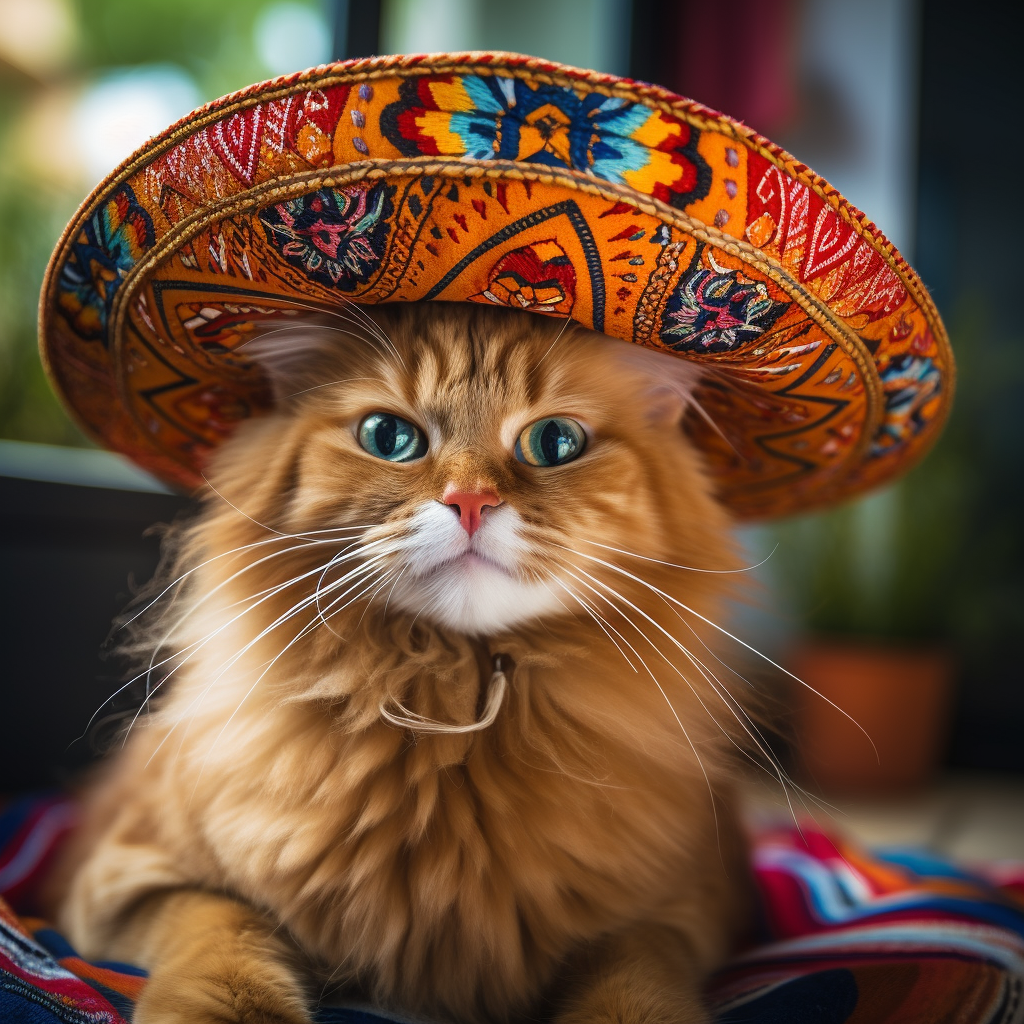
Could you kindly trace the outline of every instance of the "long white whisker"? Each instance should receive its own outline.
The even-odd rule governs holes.
[[[323,589],[323,582],[326,575],[331,568],[340,563],[338,555],[334,557],[326,565],[317,582],[314,594],[318,618],[331,632],[338,636],[338,634],[329,625],[323,615],[323,610],[320,601],[322,595],[326,593]]]
[[[268,589],[263,598],[248,605],[243,611],[203,637],[159,662],[154,665],[152,659],[149,668],[132,679],[122,689],[143,677],[147,676],[147,690],[146,697],[131,722],[122,742],[122,747],[127,741],[128,737],[140,714],[146,707],[152,696],[168,682],[175,673],[185,665],[222,631],[228,628],[260,604],[303,579],[320,572],[321,566],[311,571]],[[156,687],[150,688],[148,676],[154,668],[181,658],[168,674],[162,678]],[[184,652],[190,652],[183,658]]]
[[[672,563],[609,545],[583,538],[585,543],[645,561],[693,572],[709,574],[738,574],[752,571],[764,565],[772,556],[778,548],[778,544],[766,558],[756,564],[737,569],[723,570],[706,569]]]
[[[262,345],[266,339],[291,333],[309,334],[319,331],[325,331],[342,334],[372,345],[374,340],[352,331],[321,324],[315,324],[307,321],[300,320],[279,326],[271,330],[262,331],[236,346],[234,351],[238,352],[253,344]],[[279,345],[265,346],[264,348],[276,354],[287,349],[289,343],[286,341]]]
[[[767,741],[750,715],[712,670],[686,647],[681,645],[684,654],[735,719],[771,767],[772,772],[739,744],[717,721],[695,690],[695,695],[715,723],[740,753],[760,769],[773,776],[779,781],[794,821],[799,829],[799,825],[789,792],[790,785],[799,794],[814,798],[797,785],[779,763]],[[684,620],[668,602],[664,602],[667,606],[702,644],[707,647],[691,625]]]
[[[697,670],[721,698],[722,694],[714,684],[708,674],[705,666],[677,639],[652,618],[644,612],[613,588],[587,573],[578,566],[574,566],[578,571],[628,606],[641,615],[672,642],[672,643]],[[705,703],[703,699],[687,677],[664,654],[636,624],[626,616],[623,617],[644,637],[674,671],[684,680],[714,724],[732,741],[732,737],[722,727]],[[746,726],[736,713],[734,709],[723,699],[726,706],[734,715],[741,726],[746,730]],[[763,748],[762,752],[769,756]]]
[[[761,752],[768,760],[777,773],[777,777],[783,789],[795,821],[796,815],[788,796],[787,781],[797,789],[799,789],[782,769],[766,744],[761,742],[763,738],[752,721],[746,713],[745,709],[739,708],[754,728],[755,736],[740,718],[735,709],[725,697],[732,697],[724,687],[720,690],[708,676],[702,663],[694,657],[684,648],[684,653],[705,679],[748,734]],[[614,606],[610,599],[603,595],[599,595],[615,609],[641,636],[669,666],[674,672],[680,676],[690,689],[712,721],[742,754],[750,760],[760,769],[767,771],[764,765],[752,758],[748,751],[735,742],[734,738],[722,727],[688,679],[664,654],[644,631],[639,628],[628,616],[624,616],[621,610]],[[632,645],[622,635],[619,631],[615,631],[638,657],[644,665],[649,674],[653,674],[649,668]],[[582,604],[582,599],[571,590],[568,591]],[[558,581],[561,585],[565,586],[564,581]],[[610,628],[615,628],[609,623]]]
[[[402,577],[409,567],[407,564],[400,571],[392,584],[385,601],[382,613],[382,618],[386,618],[386,615],[389,604],[395,588]]]
[[[736,708],[757,735],[757,741],[765,743],[765,748],[759,747],[778,771],[783,771],[777,760],[770,752],[767,741],[754,720],[725,684],[707,665],[689,651],[690,656],[698,667],[710,675],[709,683],[726,703],[731,702],[730,709],[737,716]],[[753,690],[753,685],[748,679],[721,659],[693,627],[666,599],[660,598],[664,604],[713,659]],[[790,784],[797,788],[796,784],[789,778]]]
[[[243,696],[214,739],[200,767],[193,790],[193,794],[200,781],[209,757],[237,714],[249,697],[281,657],[293,646],[309,633],[315,624],[308,624],[296,634],[266,666]],[[383,575],[388,576],[387,569]],[[358,596],[352,600],[358,600]]]
[[[562,326],[549,347],[537,363],[538,368],[540,366],[555,347],[562,336],[566,328],[572,319],[572,307],[569,313],[565,317]]]
[[[346,640],[331,627],[327,620],[339,611],[344,609],[338,609],[333,612],[330,611],[338,601],[350,591],[346,591],[341,597],[334,600],[326,607],[329,614],[325,615],[323,610],[320,605],[318,598],[317,605],[318,612],[317,620],[336,636],[342,640]],[[378,567],[383,560],[393,552],[386,552],[368,561],[359,569],[369,569]],[[321,591],[318,591],[318,597],[330,593],[335,584],[331,584],[330,586]],[[342,578],[343,582],[352,577],[352,573],[348,573]]]
[[[671,640],[704,679],[777,772],[779,780],[788,796],[782,770],[765,744],[759,731],[744,709],[738,703],[746,722],[740,716],[734,706],[735,699],[707,667],[682,644],[668,633],[654,620],[638,609],[621,594],[581,569],[575,567],[586,576],[642,615]],[[712,722],[741,753],[763,768],[743,747],[736,743],[735,738],[723,728],[692,683],[686,676],[629,617],[616,608],[619,613],[652,647],[666,663],[686,684]],[[605,601],[615,607],[610,598],[604,597]]]
[[[177,652],[155,663],[151,660],[149,668],[132,679],[125,685],[130,685],[145,675],[149,675],[154,668],[158,668],[194,647],[201,647],[243,616],[277,594],[322,571],[323,565],[318,565],[313,569],[248,597],[225,606],[226,610],[248,601],[252,601],[243,611],[215,630]],[[157,653],[162,645],[202,603],[230,581],[224,581],[202,598],[165,635],[160,645],[156,649]],[[355,551],[348,551],[347,558],[359,557],[370,545],[363,545]],[[243,569],[234,575],[241,575]],[[252,602],[254,597],[259,599]]]
[[[119,624],[118,629],[124,629],[156,604],[171,590],[199,570],[219,560],[262,546],[279,542],[281,536],[274,536],[239,546],[213,556],[190,568],[168,584],[142,608],[129,618]],[[304,539],[320,533],[335,532],[343,530],[352,531],[373,528],[371,527],[341,527],[328,530],[314,531],[304,534],[282,535],[294,539]],[[325,543],[330,541],[308,541],[308,543]],[[298,550],[297,546],[284,550]]]
[[[731,439],[727,436],[719,425],[711,416],[694,394],[690,394],[689,399],[691,405],[709,426],[729,447],[738,458],[747,461],[741,453],[736,448]]]
[[[382,378],[376,377],[353,377],[351,378],[339,379],[319,384],[291,393],[288,397],[293,398],[320,389],[358,381],[376,381],[385,385],[389,383]]]
[[[354,315],[361,318],[366,327],[388,346],[405,369],[405,364],[399,351],[392,340],[383,329],[358,303],[343,297],[343,300]]]
[[[553,574],[549,577],[575,600],[593,620],[605,634],[622,656],[634,673],[640,672],[619,644],[612,636],[608,629],[613,630],[618,633],[611,624],[606,621],[584,598],[577,593],[566,583]],[[624,642],[632,648],[623,638]]]
[[[347,316],[335,309],[320,307],[312,304],[299,302],[293,298],[288,301],[292,307],[310,310],[318,314],[331,317],[359,328],[364,331],[369,329],[372,339],[364,335],[322,325],[298,323],[287,327],[265,332],[236,346],[236,351],[251,343],[276,333],[290,329],[295,330],[326,329],[343,333],[372,345],[375,340],[391,351],[401,362],[401,356],[389,338],[384,336],[378,325],[361,310],[363,321]],[[358,304],[345,300],[351,308],[358,308]]]
[[[239,508],[218,490],[212,483],[204,473],[203,478],[209,489],[236,512],[256,525],[280,537],[286,537],[287,535],[258,521]]]
[[[178,618],[155,646],[146,674],[148,693],[149,677],[155,667],[154,659],[169,638],[183,626],[185,622],[220,591],[241,576],[267,561],[310,546],[336,544],[339,538],[332,537],[283,548],[246,565],[212,588],[189,607],[185,614]],[[277,584],[223,607],[225,611],[251,600],[266,595],[273,595],[305,578],[307,573],[280,584]],[[351,542],[340,554],[350,551],[353,545]],[[270,542],[279,542],[280,538],[270,538]],[[335,561],[338,556],[334,556],[331,561]],[[307,575],[315,573],[319,567]]]
[[[787,787],[787,783],[797,791],[817,801],[811,794],[805,792],[802,787],[797,786],[778,764],[756,726],[744,711],[744,715],[753,727],[753,732],[738,714],[735,709],[709,677],[705,666],[677,639],[652,618],[616,590],[579,567],[573,566],[582,574],[639,614],[649,622],[671,642],[697,670],[722,701],[757,747],[773,767],[780,783],[795,821],[797,821]],[[668,665],[683,679],[713,723],[740,752],[760,768],[765,769],[724,729],[691,682],[653,642],[629,617],[623,615],[624,619],[646,639]],[[609,599],[605,598],[608,603],[614,605]],[[591,591],[595,588],[587,586]],[[622,616],[621,610],[617,609]]]
[[[361,564],[327,587],[303,598],[271,623],[233,655],[218,673],[213,682],[218,681],[238,660],[272,631],[309,607],[315,605],[320,595],[325,594],[344,585],[350,578],[373,570],[376,567],[372,560]]]
[[[123,689],[149,673],[155,668],[179,658],[187,651],[192,651],[185,657],[150,691],[147,677],[147,696],[132,722],[133,725],[152,694],[162,687],[168,680],[218,634],[232,625],[259,605],[282,591],[295,585],[302,580],[321,572],[324,567],[318,566],[311,570],[283,583],[275,585],[264,592],[265,596],[249,604],[243,611],[203,637],[175,653],[150,666],[145,673],[141,673],[124,685]],[[292,613],[297,613],[320,593],[319,588],[313,596],[304,599],[283,615],[268,628],[274,628],[288,619]],[[360,547],[355,551],[349,552],[344,560],[349,560],[360,556],[372,547],[385,542],[387,537]],[[342,585],[346,577],[330,586]],[[132,726],[125,734],[125,742]],[[243,602],[235,602],[228,608]],[[222,671],[214,681],[220,678]]]
[[[694,743],[674,706],[660,682],[643,660],[641,658],[641,662],[665,701],[691,749],[705,779],[708,789],[711,801],[713,813],[716,824],[716,834],[718,829],[718,822],[717,811],[714,792],[709,776]],[[582,585],[588,589],[593,591],[598,596],[602,596],[585,582],[578,577],[569,569],[563,565],[563,571],[567,572]],[[662,653],[656,646],[652,644],[660,655]],[[611,607],[616,607],[610,601]],[[628,621],[628,617],[623,616]]]
[[[383,583],[370,595],[365,604],[363,610],[357,623],[357,626],[361,624],[373,600],[377,595],[389,581],[389,576],[395,572],[393,568],[388,570]]]
[[[82,735],[84,736],[92,726],[97,716],[106,706],[120,694],[142,679],[146,679],[146,694],[139,711],[145,708],[151,696],[159,689],[169,676],[164,678],[156,687],[152,687],[151,678],[154,670],[180,657],[188,651],[201,645],[206,641],[216,635],[220,630],[216,631],[197,641],[158,661],[155,659],[173,633],[197,610],[198,606],[203,603],[230,580],[220,584],[199,600],[182,616],[175,623],[155,645],[146,669],[132,677],[120,686],[102,702],[100,706],[94,711],[86,725]],[[293,585],[307,575],[311,575],[320,570],[319,566],[313,572],[290,580],[244,599],[225,606],[225,610],[264,594],[271,596],[281,590]],[[280,554],[299,549],[299,545],[282,550]],[[335,543],[335,539],[331,539],[312,543]],[[224,628],[237,621],[237,617],[226,624]],[[230,578],[233,579],[246,570],[241,570]],[[266,556],[258,561],[264,561],[273,556]],[[279,538],[270,538],[274,542],[279,542]],[[152,607],[152,603],[146,607]],[[137,720],[138,712],[135,717]]]
[[[296,603],[262,631],[224,664],[216,675],[193,701],[186,707],[185,712],[199,704],[222,677],[244,654],[273,630],[286,622],[313,604],[315,600],[315,595],[309,595]],[[340,580],[331,584],[326,590],[341,586],[354,574],[365,572],[366,566],[362,565],[353,570]],[[159,751],[177,726],[167,732],[150,756],[150,761]],[[287,646],[285,650],[309,631],[310,624],[306,624]],[[322,567],[318,567],[314,572],[319,572]]]
[[[249,563],[218,584],[196,601],[189,613],[181,618],[176,625],[180,627],[181,623],[198,608],[217,593],[241,576],[262,564],[275,558],[314,546],[333,544],[348,539],[331,537],[313,541],[307,541],[300,545],[294,545],[278,550]],[[353,546],[358,545],[358,541],[352,541],[327,563],[333,564],[340,555],[352,551]],[[284,584],[276,584],[251,596],[257,597],[264,593],[281,589]],[[293,578],[289,583],[294,583],[306,576]],[[242,601],[238,601],[224,607],[229,608]],[[277,542],[280,538],[270,538],[271,542]]]
[[[332,605],[343,599],[345,595],[361,586],[364,588],[339,608],[332,612],[331,615],[336,615],[342,611],[364,595],[376,585],[379,580],[383,579],[385,586],[388,579],[394,570],[386,569],[382,573],[376,574],[366,571],[368,566],[363,566],[358,570],[353,570],[353,573],[346,574],[350,576],[359,570],[365,579],[360,580],[342,595],[333,602]],[[296,643],[315,629],[320,624],[319,617],[311,622],[302,627],[296,636],[290,641],[285,646],[268,664],[246,695],[248,695],[283,655],[289,649]],[[367,574],[371,576],[370,582],[367,584],[365,578]],[[382,587],[378,586],[374,593],[377,593]],[[241,708],[241,701],[236,711]],[[325,618],[322,623],[326,624]],[[378,568],[374,565],[373,569]],[[242,698],[244,703],[245,697]],[[371,600],[374,595],[371,595]]]
[[[600,564],[631,579],[666,599],[740,645],[804,687],[834,708],[856,726],[869,742],[878,758],[877,749],[869,734],[852,716],[803,680],[777,663],[772,659],[694,609],[639,577],[605,560],[559,545],[566,550]]]
[[[324,324],[314,324],[300,322],[265,331],[235,347],[235,352],[250,344],[262,342],[266,338],[285,333],[325,331],[342,334],[373,346],[375,342],[393,355],[401,362],[402,358],[392,342],[368,317],[363,321],[334,310],[325,312],[329,315],[358,329],[361,333]],[[368,329],[370,337],[365,336]]]
[[[727,687],[704,662],[688,651],[688,655],[712,688],[737,720],[741,726],[767,760],[782,788],[797,828],[801,828],[786,786],[791,788],[804,802],[809,801],[822,809],[835,810],[834,806],[822,800],[797,782],[785,771],[772,750],[769,742],[748,712]],[[666,606],[689,631],[702,647],[721,665],[752,689],[754,685],[740,673],[723,661],[707,644],[700,635],[666,599],[660,598]],[[740,747],[742,753],[760,769],[767,773],[768,769]]]
[[[347,318],[349,322],[358,323],[365,329],[369,330],[374,337],[390,348],[397,356],[398,354],[393,341],[384,329],[363,309],[361,305],[343,297],[342,301],[346,303],[346,310],[352,315]]]

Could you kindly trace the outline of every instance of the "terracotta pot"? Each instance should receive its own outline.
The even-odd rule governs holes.
[[[923,786],[934,775],[943,749],[948,723],[953,672],[952,660],[946,651],[819,641],[805,643],[788,662],[792,671],[823,696],[819,697],[797,684],[797,739],[806,781],[823,792],[850,795],[903,791]],[[850,721],[852,717],[864,731]]]

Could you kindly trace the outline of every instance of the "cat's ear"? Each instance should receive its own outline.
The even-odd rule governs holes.
[[[681,422],[692,401],[693,393],[702,371],[693,363],[666,352],[657,351],[629,343],[620,345],[619,360],[631,371],[641,378],[642,411],[652,424],[677,424]]]
[[[328,327],[313,320],[296,319],[277,321],[264,325],[256,336],[242,343],[235,351],[260,365],[270,382],[276,404],[281,406],[323,380],[323,364],[337,347],[337,337]]]

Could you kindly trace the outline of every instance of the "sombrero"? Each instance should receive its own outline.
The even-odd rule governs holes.
[[[704,452],[722,501],[741,518],[765,518],[832,503],[895,478],[935,441],[951,402],[955,366],[942,322],[918,277],[876,227],[815,173],[741,123],[654,86],[507,53],[376,57],[324,66],[257,85],[204,106],[149,142],[94,190],[59,240],[43,286],[40,323],[42,353],[55,388],[87,433],[162,478],[186,489],[200,484],[203,461],[239,422],[268,408],[272,395],[261,370],[239,346],[268,320],[355,303],[436,300],[488,303],[573,319],[618,339],[675,353],[706,368],[687,429]]]

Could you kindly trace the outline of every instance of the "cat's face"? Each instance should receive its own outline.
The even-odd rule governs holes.
[[[495,634],[544,617],[582,613],[603,603],[601,559],[628,564],[630,554],[707,566],[720,556],[706,545],[710,501],[706,483],[680,426],[693,371],[674,357],[644,351],[559,321],[476,306],[430,304],[420,307],[387,307],[320,326],[283,327],[254,345],[275,381],[280,410],[230,441],[216,468],[247,513],[293,535],[351,527],[337,561],[325,578],[345,581],[324,597],[327,614],[353,597],[374,600],[466,634]]]

